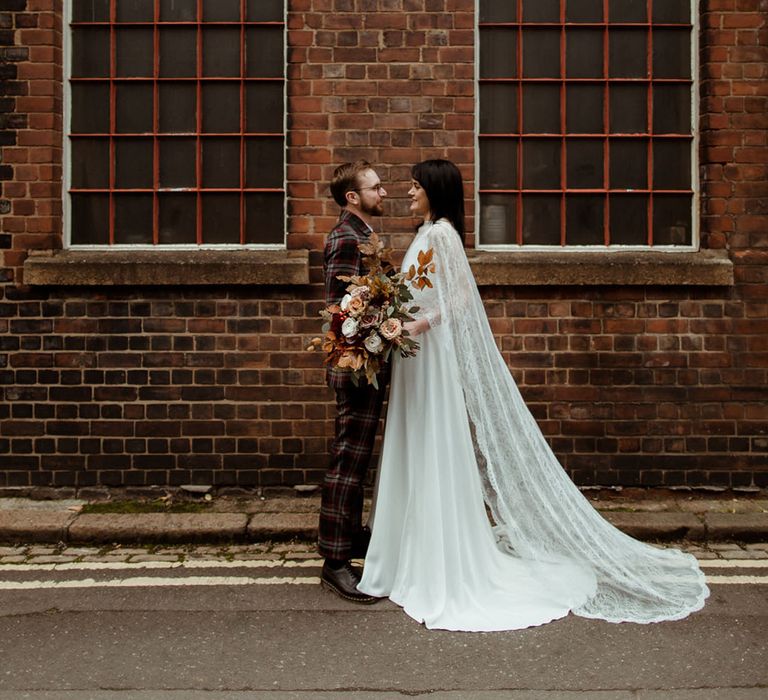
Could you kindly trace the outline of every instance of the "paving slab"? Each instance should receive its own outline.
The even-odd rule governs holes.
[[[708,513],[704,515],[708,537],[713,540],[725,540],[730,539],[744,541],[756,541],[765,540],[768,532],[768,513],[744,513],[738,514]]]
[[[139,514],[85,514],[78,516],[69,528],[68,541],[78,543],[96,543],[179,542],[242,541],[246,536],[247,514],[207,513],[203,514],[177,513],[141,513]]]
[[[313,539],[317,537],[318,518],[316,513],[259,513],[251,515],[247,529],[248,538],[254,540],[285,540],[298,538],[307,539]]]
[[[0,542],[10,544],[22,542],[26,543],[37,542],[58,542],[65,540],[68,523],[76,516],[73,512],[67,511],[37,510],[23,510],[5,509],[0,511]]]
[[[648,513],[636,512],[614,512],[603,512],[603,516],[616,527],[632,537],[643,540],[679,540],[684,539],[699,541],[706,539],[706,532],[703,522],[693,514],[687,513],[654,513],[651,517]]]

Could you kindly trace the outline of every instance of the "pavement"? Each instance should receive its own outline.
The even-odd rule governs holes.
[[[33,543],[99,545],[126,544],[179,544],[313,541],[316,537],[320,499],[316,492],[305,495],[221,495],[201,492],[197,493],[163,491],[159,498],[67,498],[0,497],[0,544]],[[648,541],[729,542],[768,542],[768,492],[762,490],[744,494],[644,489],[595,489],[584,493],[599,512],[614,525],[633,537]]]

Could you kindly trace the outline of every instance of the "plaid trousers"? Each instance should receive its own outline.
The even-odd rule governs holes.
[[[380,391],[366,384],[359,387],[336,388],[337,415],[335,437],[331,447],[331,459],[323,484],[319,525],[318,549],[321,556],[332,559],[345,560],[349,558],[352,542],[361,530],[364,492],[363,483],[367,473],[382,409],[386,383],[382,382]]]

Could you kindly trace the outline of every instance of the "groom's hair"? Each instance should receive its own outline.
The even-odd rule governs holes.
[[[360,173],[372,168],[371,164],[363,159],[358,161],[345,163],[337,167],[334,172],[330,185],[330,190],[334,200],[341,208],[347,206],[346,193],[353,190],[359,186],[359,182],[358,177]]]
[[[464,200],[463,181],[460,171],[454,163],[448,160],[440,159],[430,159],[414,165],[411,172],[412,178],[418,182],[424,190],[428,198],[433,222],[443,217],[449,220],[458,233],[462,241],[465,242]]]

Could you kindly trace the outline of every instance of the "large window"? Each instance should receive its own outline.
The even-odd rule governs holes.
[[[695,216],[693,71],[694,41],[691,0],[479,0],[479,193],[481,245],[691,247],[696,245]]]
[[[284,45],[285,23],[284,0],[75,0],[66,3],[70,25],[69,60],[68,226],[70,246],[143,245],[272,245],[284,243],[285,227]]]

